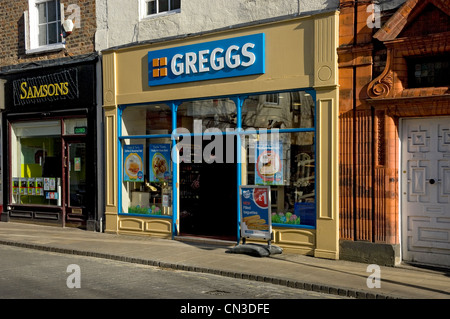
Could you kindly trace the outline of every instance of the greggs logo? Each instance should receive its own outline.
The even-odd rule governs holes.
[[[47,102],[65,99],[71,99],[78,98],[78,78],[76,69],[69,69],[61,72],[43,75],[41,76],[16,80],[13,82],[14,102],[15,105],[22,105],[26,104]]]
[[[149,78],[149,86],[154,86],[196,81],[208,80],[265,73],[265,39],[264,34],[252,35],[185,46],[167,49],[152,51],[148,52]]]

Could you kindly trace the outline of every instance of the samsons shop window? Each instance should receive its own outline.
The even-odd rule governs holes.
[[[61,121],[45,121],[40,122],[14,123],[11,126],[11,151],[12,193],[11,204],[20,204],[61,206],[62,169],[61,164],[61,153],[62,149],[61,144]]]

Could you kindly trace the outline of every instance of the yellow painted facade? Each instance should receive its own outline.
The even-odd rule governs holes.
[[[336,53],[338,29],[338,12],[332,12],[216,32],[174,39],[146,44],[107,50],[103,52],[103,98],[105,117],[106,155],[106,192],[105,196],[106,206],[106,232],[172,238],[172,220],[147,217],[126,216],[126,214],[118,214],[118,138],[117,134],[118,106],[125,104],[143,103],[225,96],[241,94],[307,88],[314,89],[316,93],[317,120],[316,125],[316,148],[318,164],[316,170],[317,191],[316,195],[317,209],[316,229],[309,229],[282,227],[273,227],[275,245],[282,247],[285,251],[325,258],[338,259],[338,220],[338,90],[337,57]],[[151,87],[148,86],[148,78],[147,55],[148,51],[157,50],[248,35],[264,32],[266,41],[266,69],[264,74]],[[175,187],[180,186],[174,181]]]

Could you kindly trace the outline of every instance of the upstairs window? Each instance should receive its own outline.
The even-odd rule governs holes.
[[[28,0],[29,4],[29,10],[24,12],[25,24],[25,43],[26,53],[31,54],[49,51],[59,50],[64,48],[63,40],[61,35],[62,31],[63,9],[59,0]]]
[[[441,55],[443,56],[423,57],[415,57],[407,59],[408,71],[408,87],[411,88],[440,87],[450,86],[450,80],[448,75],[450,74],[450,55]]]
[[[60,5],[59,1],[54,0],[52,1],[48,1],[36,3],[36,5],[38,12],[38,42],[39,46],[43,46],[57,43],[61,42],[61,22]]]
[[[181,0],[142,0],[143,6],[142,10],[143,14],[143,18],[147,17],[160,14],[169,13],[175,13],[180,11],[181,5]]]

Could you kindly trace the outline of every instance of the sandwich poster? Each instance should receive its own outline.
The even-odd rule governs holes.
[[[150,178],[150,182],[158,182],[169,181],[171,174],[170,167],[170,163],[171,145],[169,144],[150,144],[149,147]]]
[[[123,166],[124,174],[124,181],[133,182],[144,182],[143,161],[143,154],[144,146],[141,144],[136,144],[134,145],[124,145],[123,153],[124,159],[124,168]]]
[[[255,185],[283,185],[283,168],[282,166],[283,160],[282,156],[283,152],[281,143],[258,143],[255,148],[256,155],[255,174]]]

